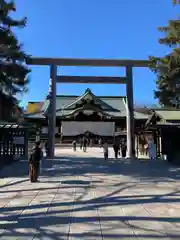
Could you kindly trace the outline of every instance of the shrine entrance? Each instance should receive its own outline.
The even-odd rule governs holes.
[[[52,58],[43,58],[35,57],[37,58],[32,58],[27,61],[27,64],[32,65],[46,65],[50,66],[50,73],[51,85],[49,94],[50,106],[48,114],[48,141],[50,151],[49,152],[49,157],[54,157],[55,136],[56,122],[56,83],[91,83],[95,84],[99,83],[106,84],[126,84],[126,111],[127,145],[127,158],[134,158],[135,156],[134,119],[134,112],[133,89],[133,67],[148,67],[149,61],[147,60],[134,60],[100,59],[86,59]],[[69,76],[57,75],[57,66],[73,66],[106,67],[125,67],[126,71],[126,76],[120,77],[121,76],[114,77],[100,76]]]

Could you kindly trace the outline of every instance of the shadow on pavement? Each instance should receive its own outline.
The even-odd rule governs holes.
[[[131,195],[131,189],[137,186],[143,186],[144,183],[153,183],[157,184],[166,182],[171,184],[180,178],[179,174],[180,169],[167,165],[164,161],[154,162],[143,162],[136,160],[129,161],[127,160],[113,160],[105,161],[101,158],[90,157],[84,158],[67,157],[65,156],[56,158],[52,160],[45,159],[43,162],[43,177],[49,176],[49,181],[42,179],[43,183],[47,182],[47,187],[42,188],[37,185],[18,190],[5,189],[1,188],[0,194],[14,192],[42,191],[46,195],[46,191],[60,188],[64,190],[64,195],[70,189],[85,189],[84,193],[80,196],[75,194],[70,201],[61,200],[56,202],[46,203],[32,203],[28,205],[14,206],[6,206],[0,209],[0,217],[1,229],[7,229],[1,235],[7,239],[11,237],[24,238],[36,237],[40,239],[53,239],[51,240],[64,239],[68,234],[75,239],[106,239],[119,239],[123,238],[130,239],[144,239],[148,238],[155,239],[180,239],[180,231],[172,231],[174,224],[180,227],[180,217],[160,216],[153,216],[147,212],[145,216],[133,212],[126,215],[120,211],[118,216],[113,215],[107,216],[102,211],[103,209],[117,207],[122,210],[123,207],[140,206],[148,206],[148,204],[155,206],[165,204],[172,204],[179,203],[180,195],[180,191],[171,191],[167,194],[142,194]],[[131,181],[117,182],[111,183],[112,188],[110,192],[102,194],[100,197],[94,196],[87,200],[84,199],[90,189],[95,188],[102,183],[100,181],[80,180],[76,180],[76,176],[92,176],[100,175],[107,178],[111,175],[132,176]],[[13,177],[27,177],[27,161],[19,163],[14,171],[10,171]],[[59,183],[56,179],[54,183],[59,184],[55,187],[48,187],[48,182],[53,183],[50,177],[59,177]],[[98,212],[98,216],[84,216],[87,211],[89,212],[94,211]],[[74,224],[79,231],[72,232],[70,225]],[[91,230],[85,232],[81,231],[81,224]],[[152,223],[156,225],[161,224],[162,229],[157,230],[153,227]],[[0,176],[6,177],[9,172],[6,172]],[[64,180],[65,177],[71,177],[71,180]],[[102,232],[99,232],[99,225],[101,225]],[[122,191],[129,191],[128,195]],[[27,231],[20,231],[25,228]],[[167,225],[169,233],[167,235]],[[26,213],[22,214],[25,209]],[[75,214],[82,213],[79,215]]]
[[[52,160],[45,160],[43,164],[44,170],[44,176],[49,171],[55,176],[79,176],[87,174],[99,174],[114,175],[119,174],[132,177],[137,178],[141,180],[154,181],[169,181],[171,182],[180,179],[180,168],[173,166],[169,165],[166,161],[159,160],[155,161],[141,160],[131,160],[121,159],[117,160],[111,159],[105,162],[103,158],[88,157],[84,158],[78,157],[79,158],[73,157],[62,156]]]
[[[166,198],[169,196],[176,196],[177,193],[172,193],[167,196],[163,195],[156,196],[152,195],[126,196],[114,197],[117,193],[113,192],[109,195],[106,195],[100,198],[96,198],[86,201],[85,200],[79,201],[76,200],[76,204],[74,207],[74,202],[67,202],[63,201],[58,203],[52,203],[50,207],[49,204],[32,204],[23,208],[30,212],[23,215],[17,212],[22,211],[22,207],[5,207],[0,210],[1,215],[4,214],[0,219],[2,229],[9,229],[3,235],[3,237],[23,237],[25,238],[37,236],[38,238],[42,235],[44,240],[47,236],[50,239],[64,239],[68,233],[68,231],[64,231],[68,224],[75,223],[75,226],[79,228],[79,233],[76,231],[69,234],[76,239],[85,239],[92,236],[95,239],[102,239],[102,234],[96,230],[100,221],[103,232],[103,237],[106,239],[120,239],[122,238],[133,239],[135,236],[132,232],[141,231],[143,232],[135,235],[138,239],[144,238],[159,239],[178,239],[180,238],[180,232],[175,231],[168,234],[165,233],[165,229],[154,230],[152,223],[157,224],[161,223],[163,225],[169,224],[169,230],[173,230],[171,224],[180,224],[180,217],[149,216],[142,216],[127,214],[129,215],[109,216],[95,216],[83,217],[83,212],[88,211],[96,210],[100,212],[102,208],[116,206],[122,207],[124,205],[128,206],[137,204],[156,203],[162,203],[167,202],[171,203],[179,201],[179,192],[176,199]],[[88,228],[95,229],[81,233],[81,223]],[[82,212],[81,216],[77,216],[73,219],[72,215],[77,213],[75,212]],[[58,232],[52,230],[56,226],[60,226]],[[120,193],[126,185],[125,184],[119,190]],[[37,232],[32,234],[32,228]],[[26,229],[26,232],[22,232],[21,229]],[[115,233],[118,231],[122,230],[121,233]],[[45,213],[44,209],[49,209]],[[148,201],[145,197],[149,197]],[[57,210],[58,206],[61,210]],[[47,228],[52,228],[51,231]],[[131,233],[128,231],[133,230]],[[10,214],[6,216],[9,212]]]
[[[158,181],[174,181],[180,178],[180,168],[178,167],[169,165],[166,161],[159,160],[152,162],[154,161],[131,160],[131,161],[123,159],[116,160],[110,159],[105,162],[103,158],[89,157],[72,157],[62,156],[52,159],[43,159],[42,163],[43,171],[43,176],[59,176],[63,178],[63,176],[80,176],[86,174],[101,174],[112,175],[119,174],[132,177],[137,178],[141,180]],[[0,171],[0,178],[7,178],[11,177],[15,178],[22,177],[28,177],[28,161],[23,160],[5,168]]]

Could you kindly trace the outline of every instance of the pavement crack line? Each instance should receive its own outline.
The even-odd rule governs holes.
[[[17,198],[15,197],[17,197],[21,194],[22,190],[19,194],[19,192],[16,194],[11,198],[10,197],[10,201],[9,199],[5,205],[4,204],[0,211],[1,214],[1,211],[5,208],[15,199]]]
[[[46,212],[45,210],[44,218],[46,216],[51,206],[54,201],[60,190],[60,187],[59,187],[54,195],[52,199],[49,203]],[[35,234],[32,239],[32,240],[36,238],[39,234]],[[36,228],[40,233],[41,227],[40,226],[37,228]]]
[[[72,226],[73,220],[73,214],[75,206],[76,198],[76,190],[74,187],[73,192],[73,204],[72,209],[69,215],[70,220],[69,223],[68,231],[67,236],[67,240],[71,239],[70,238],[71,224]]]
[[[73,217],[74,210],[76,205],[76,201],[80,199],[78,198],[77,200],[76,197],[76,188],[74,188],[73,195],[74,196],[73,199],[73,204],[71,213],[69,217],[71,218],[69,225],[68,233],[67,238],[67,240],[69,240],[71,236],[71,226],[73,223],[73,219],[75,219],[75,217]],[[86,188],[86,190],[90,188],[91,188],[92,182],[92,178],[90,177],[89,176],[90,182],[89,186]],[[79,176],[77,176],[77,180],[79,180]]]
[[[40,192],[39,190],[35,195],[29,202],[26,206],[23,207],[19,214],[15,215],[15,218],[12,222],[12,224],[15,223],[22,214],[28,207],[29,205],[30,207],[30,205],[35,198],[37,197]],[[7,231],[8,233],[8,229],[3,229],[6,230],[2,233],[1,234],[2,237]],[[18,193],[16,196],[17,196],[20,194]],[[10,200],[9,204],[11,202]]]
[[[96,211],[98,219],[100,230],[100,232],[102,240],[104,239],[102,226],[101,223],[99,211],[98,206],[94,207],[96,208]],[[93,180],[92,176],[90,177],[91,183],[90,185],[92,188],[93,189],[93,185],[92,182],[93,184]],[[95,200],[97,197],[95,190],[94,189],[93,192],[93,196]]]

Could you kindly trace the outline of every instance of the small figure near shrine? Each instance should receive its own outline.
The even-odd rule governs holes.
[[[43,153],[40,146],[41,145],[40,141],[36,141],[38,142],[35,142],[35,145],[33,149],[32,148],[32,153],[30,154],[29,161],[29,169],[30,181],[33,182],[37,182],[39,174],[40,168],[40,162],[43,156]]]
[[[121,145],[121,149],[122,157],[126,157],[127,145],[125,140],[122,140]]]
[[[80,148],[82,151],[83,145],[83,138],[81,138],[80,141]]]
[[[46,156],[48,156],[48,141],[46,140],[44,144],[45,152],[46,152]]]
[[[91,149],[93,145],[93,140],[91,138],[90,140],[90,145]]]
[[[77,151],[76,150],[77,143],[75,139],[72,144],[73,146],[73,151]]]
[[[83,151],[86,152],[87,148],[88,141],[87,138],[84,137],[83,142]]]
[[[100,138],[98,142],[98,143],[101,149],[102,147],[102,139]]]
[[[115,143],[114,141],[113,148],[116,160],[118,157],[118,153],[120,149],[120,147],[117,141]]]
[[[108,158],[108,144],[106,140],[105,139],[103,146],[104,156],[104,160],[107,160]]]
[[[157,156],[156,151],[156,144],[155,144],[153,139],[149,140],[148,144],[149,158],[152,160],[156,159],[156,154]]]

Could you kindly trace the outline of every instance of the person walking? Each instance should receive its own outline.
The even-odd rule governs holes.
[[[73,146],[73,151],[76,151],[76,147],[77,143],[75,139],[72,144]]]
[[[43,156],[43,153],[40,146],[41,145],[40,141],[36,141],[29,158],[29,169],[30,181],[33,182],[37,182],[40,170],[40,162]]]
[[[126,157],[127,146],[125,141],[122,141],[121,146],[122,157]]]
[[[91,138],[90,140],[90,145],[91,149],[93,145],[93,140]]]
[[[153,140],[154,139],[150,140],[149,139],[148,146],[149,158],[152,160],[156,159],[156,154],[157,156],[156,149],[156,145]]]
[[[106,140],[103,145],[104,156],[104,160],[107,160],[108,158],[108,144]]]
[[[100,148],[102,148],[102,139],[100,138],[98,142]]]
[[[118,157],[118,153],[120,149],[119,145],[116,141],[113,145],[114,152],[116,160]]]
[[[84,138],[83,141],[83,150],[85,153],[87,149],[87,145],[88,143],[87,138]]]
[[[82,151],[83,145],[83,139],[81,137],[80,142],[80,148]]]

